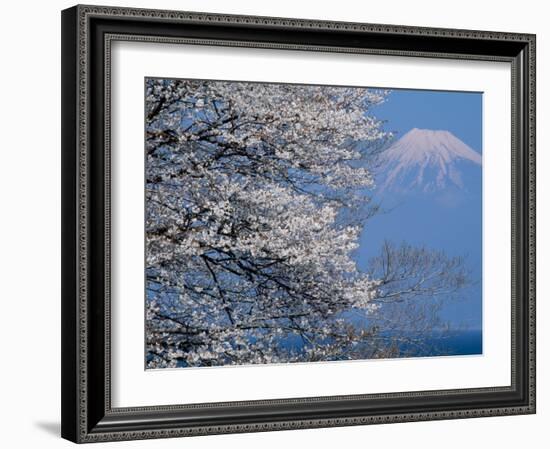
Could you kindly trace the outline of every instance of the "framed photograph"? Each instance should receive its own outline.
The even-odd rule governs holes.
[[[78,6],[62,11],[62,436],[76,443],[535,413],[535,35],[507,33],[89,6]]]

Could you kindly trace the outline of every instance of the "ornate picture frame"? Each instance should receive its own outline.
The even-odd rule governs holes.
[[[78,5],[62,11],[62,437],[77,443],[307,428],[523,414],[535,412],[535,35],[525,34],[339,22]],[[159,45],[190,45],[250,49],[369,55],[422,58],[437,60],[504,62],[510,66],[511,117],[510,122],[511,148],[511,237],[510,384],[467,388],[380,392],[348,395],[324,395],[254,400],[161,404],[113,407],[112,347],[113,321],[111,248],[116,245],[111,235],[111,184],[115,175],[111,170],[111,99],[112,47],[115,42],[138,42]]]

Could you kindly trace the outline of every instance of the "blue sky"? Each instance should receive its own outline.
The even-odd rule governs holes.
[[[387,121],[385,128],[390,131],[397,131],[400,137],[412,128],[421,128],[447,130],[451,132],[477,152],[482,153],[482,95],[477,92],[454,92],[444,91],[404,90],[392,90],[385,103],[373,109],[372,113],[379,118]]]
[[[442,311],[442,317],[454,326],[464,326],[470,329],[481,329],[482,321],[481,280],[482,252],[481,180],[478,171],[475,176],[480,180],[467,188],[471,189],[456,205],[442,204],[436,196],[426,197],[401,195],[397,197],[391,193],[382,193],[381,204],[389,206],[390,211],[375,216],[367,221],[356,257],[360,268],[365,265],[368,258],[376,254],[385,239],[398,243],[405,242],[444,251],[450,256],[466,256],[466,265],[475,284],[466,291],[464,300],[447,304]],[[412,90],[392,90],[385,103],[372,109],[370,113],[385,121],[385,130],[396,132],[397,139],[413,128],[420,128],[449,131],[476,151],[482,154],[482,94],[477,92],[455,92]]]

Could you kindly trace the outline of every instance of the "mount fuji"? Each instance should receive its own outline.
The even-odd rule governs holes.
[[[431,130],[414,128],[408,132],[384,151],[380,155],[377,184],[379,192],[390,191],[405,193],[413,192],[426,193],[445,191],[450,189],[465,192],[480,189],[481,183],[481,172],[482,156],[447,130]]]

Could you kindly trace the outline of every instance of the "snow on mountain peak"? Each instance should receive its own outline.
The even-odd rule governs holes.
[[[438,190],[450,185],[463,188],[463,183],[461,171],[458,166],[464,162],[480,166],[482,162],[481,155],[475,151],[447,130],[434,130],[413,128],[381,154],[381,164],[383,172],[381,188],[407,189],[416,188],[426,191]]]

